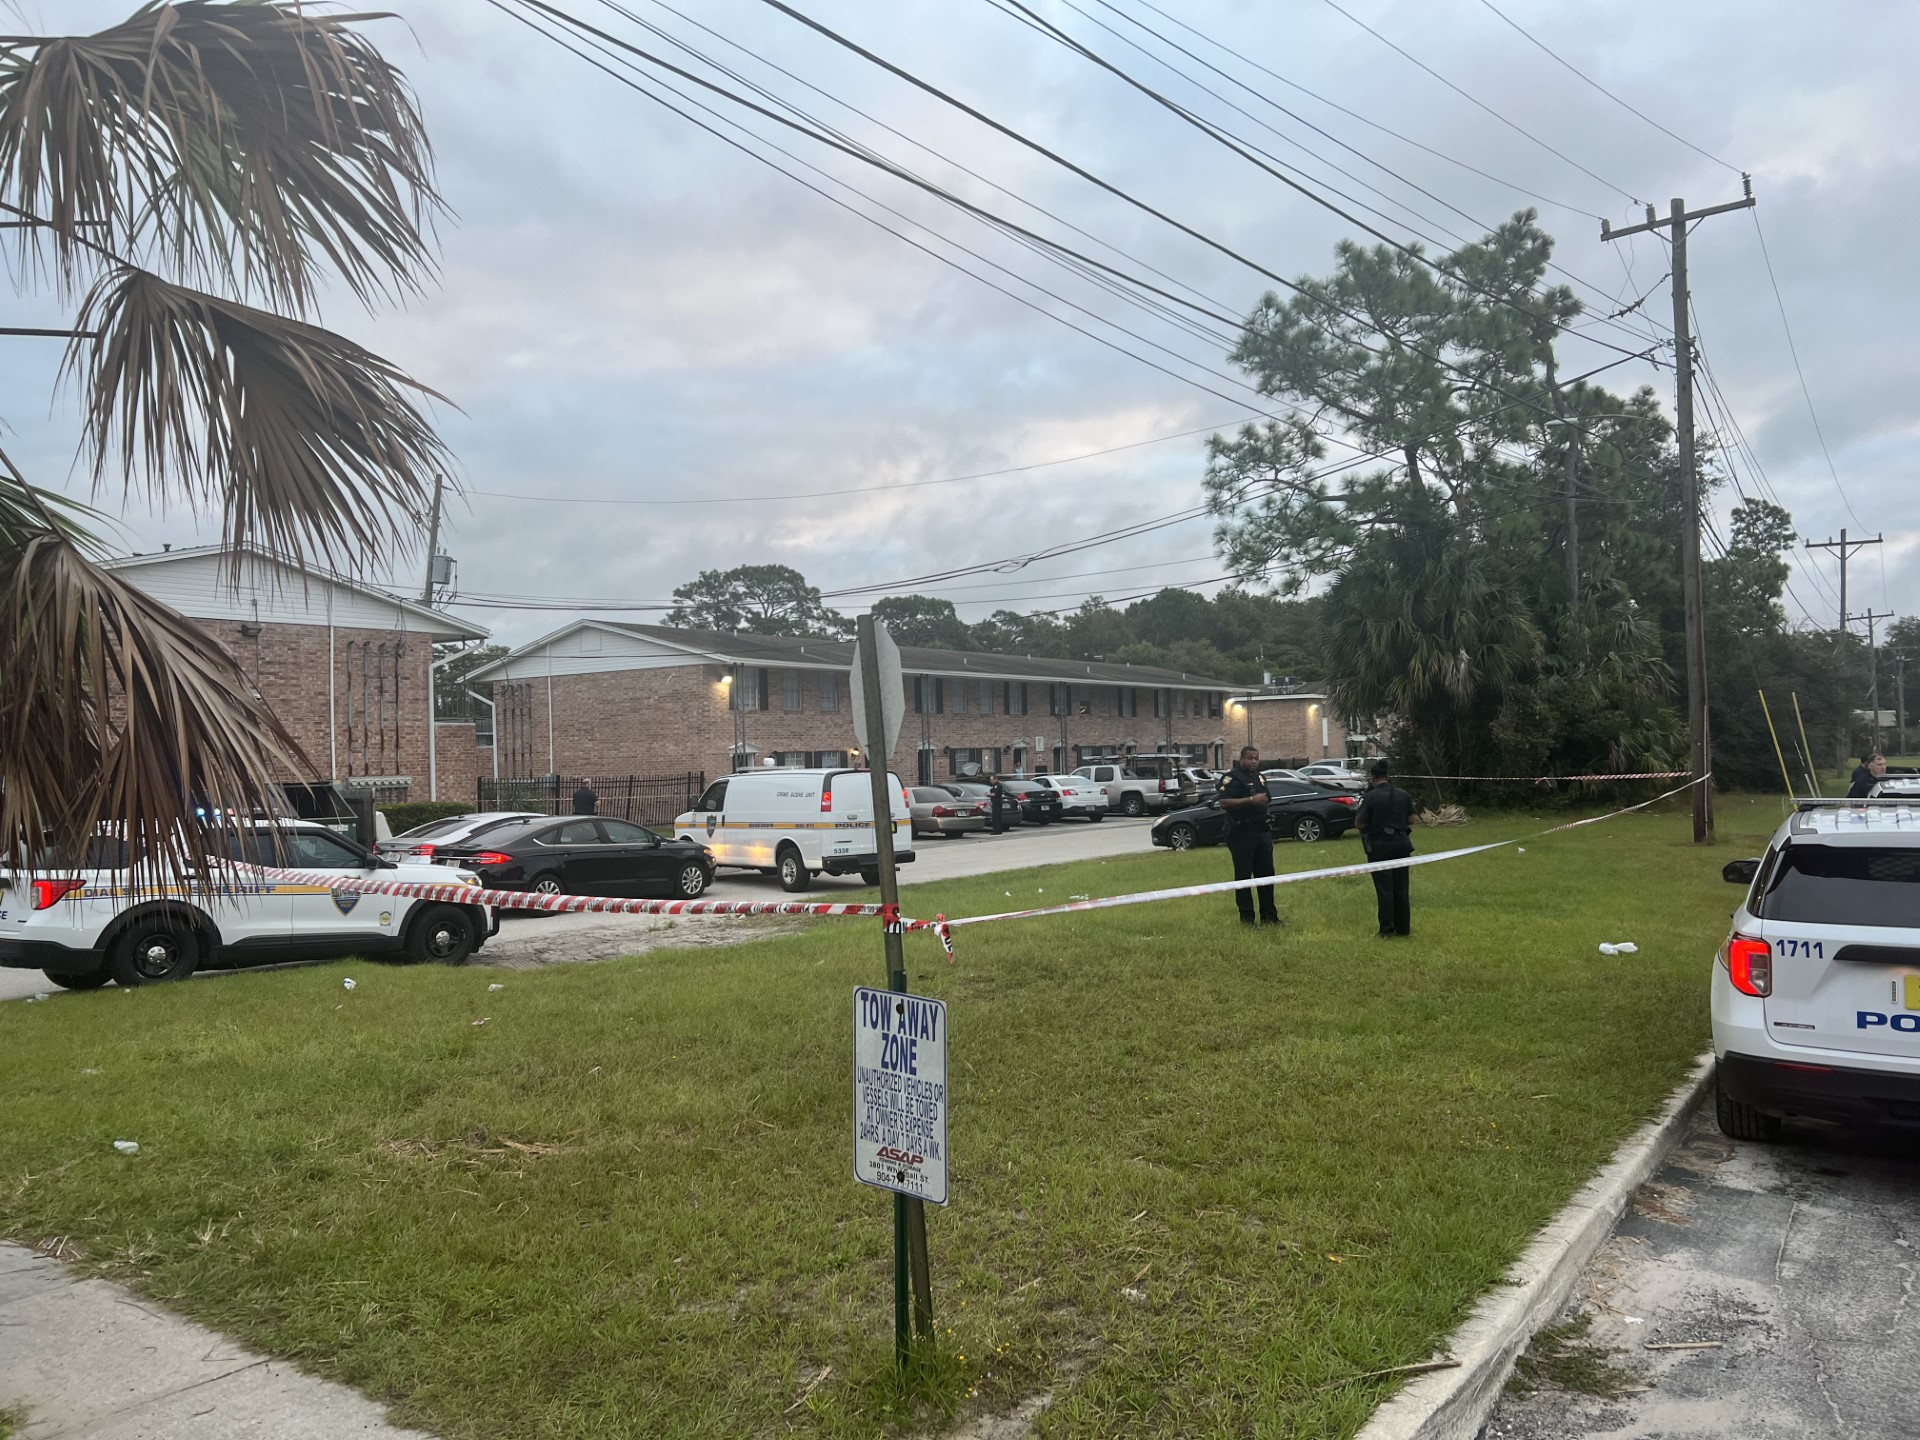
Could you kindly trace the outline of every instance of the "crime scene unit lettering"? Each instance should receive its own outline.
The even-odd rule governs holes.
[[[855,1176],[859,1181],[940,1204],[947,1204],[947,1016],[945,1002],[860,986],[854,992],[854,1096]]]

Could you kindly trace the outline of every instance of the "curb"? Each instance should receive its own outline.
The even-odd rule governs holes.
[[[1683,1135],[1714,1074],[1713,1056],[1702,1056],[1691,1076],[1673,1092],[1659,1116],[1639,1130],[1532,1241],[1497,1289],[1482,1301],[1441,1350],[1459,1362],[1458,1367],[1413,1379],[1376,1410],[1354,1440],[1475,1440],[1496,1404],[1518,1356],[1535,1333],[1564,1306],[1584,1266],[1606,1240],[1637,1188],[1655,1172]]]

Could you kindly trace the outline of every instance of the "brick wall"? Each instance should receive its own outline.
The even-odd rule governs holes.
[[[472,805],[477,802],[479,778],[493,774],[492,748],[479,743],[472,722],[438,722],[436,727],[438,794],[441,801],[455,801]],[[425,798],[425,789],[418,784],[414,788],[414,798]]]
[[[1330,717],[1323,746],[1321,719],[1328,713],[1325,701],[1277,699],[1257,701],[1231,713],[1231,754],[1249,742],[1258,747],[1266,760],[1342,758],[1346,755],[1346,729],[1339,719]]]
[[[758,709],[758,672],[745,671],[749,708],[739,714],[729,709],[725,667],[708,665],[553,676],[551,746],[547,718],[548,678],[493,683],[501,776],[660,774],[697,770],[713,775],[730,772],[737,738],[743,740],[753,766],[779,755],[810,756],[850,751],[855,744],[846,674],[831,676],[835,709],[821,709],[824,672],[768,670],[766,710]],[[910,782],[917,778],[921,748],[929,747],[931,777],[944,780],[954,774],[950,749],[981,750],[980,764],[1009,771],[1021,760],[1030,774],[1054,768],[1056,747],[1064,748],[1066,769],[1081,763],[1081,748],[1118,749],[1130,743],[1140,753],[1160,752],[1170,745],[1205,745],[1207,765],[1241,733],[1229,714],[1209,715],[1206,694],[1178,691],[1167,697],[1169,714],[1155,716],[1155,689],[1132,686],[1137,714],[1124,714],[1120,691],[1112,685],[1069,686],[1065,715],[1051,714],[1048,683],[1027,682],[1027,714],[1006,714],[1005,687],[999,682],[966,681],[944,680],[939,712],[915,713],[914,678],[909,675],[906,717],[889,765]],[[992,713],[984,711],[982,685],[987,685]],[[788,691],[788,675],[798,675],[798,693]],[[1045,737],[1041,753],[1032,750],[1035,737]]]
[[[428,772],[428,670],[432,656],[431,640],[418,633],[337,628],[332,633],[333,681],[333,727],[329,730],[329,632],[325,626],[265,624],[257,636],[242,635],[238,623],[206,620],[200,623],[237,664],[304,751],[311,767],[280,778],[306,780],[371,775],[411,775],[411,798],[425,798]]]

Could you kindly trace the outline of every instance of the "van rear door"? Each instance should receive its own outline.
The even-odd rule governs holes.
[[[1775,856],[1753,910],[1772,959],[1772,993],[1764,1002],[1769,1034],[1780,1043],[1920,1060],[1920,847],[1787,842]]]

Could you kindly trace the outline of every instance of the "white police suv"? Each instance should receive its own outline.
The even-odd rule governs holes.
[[[1775,834],[1763,858],[1728,862],[1723,877],[1749,887],[1712,974],[1711,1015],[1717,1070],[1717,1119],[1724,1133],[1742,1139],[1774,1139],[1784,1115],[1887,1125],[1920,1125],[1920,800],[1804,801]]]
[[[323,885],[282,883],[240,866],[221,872],[212,886],[155,886],[129,870],[125,843],[116,836],[99,835],[83,866],[66,866],[40,861],[31,877],[0,869],[0,967],[41,969],[54,984],[73,990],[98,988],[110,979],[125,987],[182,979],[201,967],[391,953],[422,962],[461,963],[498,930],[498,917],[484,906],[335,891]],[[395,864],[316,823],[284,820],[245,822],[233,827],[233,858],[251,864],[307,871],[332,871],[438,885],[478,886],[472,874],[429,864]]]

